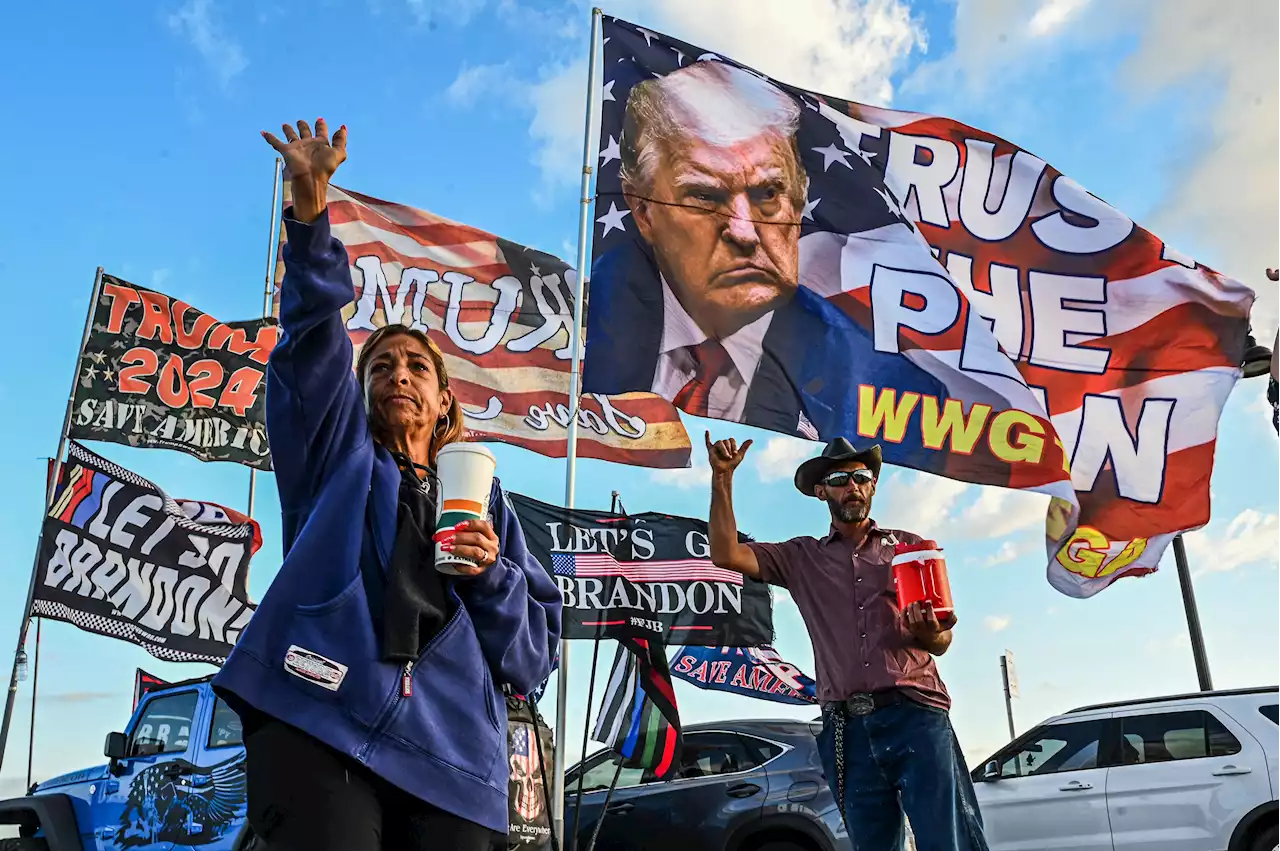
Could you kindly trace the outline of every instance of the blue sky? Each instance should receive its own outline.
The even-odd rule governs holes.
[[[572,260],[589,10],[579,3],[511,0],[323,0],[309,3],[173,0],[127,4],[18,4],[0,38],[11,76],[0,89],[10,201],[0,212],[7,245],[0,266],[16,312],[0,344],[0,399],[9,413],[0,448],[0,552],[0,655],[16,635],[41,513],[43,458],[54,451],[95,266],[181,298],[223,319],[250,318],[260,312],[273,155],[257,134],[290,119],[323,117],[351,128],[350,159],[338,179],[345,187],[428,209]],[[946,115],[997,133],[1033,151],[1190,254],[1260,289],[1258,325],[1274,333],[1276,298],[1261,269],[1277,264],[1276,9],[1272,0],[1224,0],[1206,17],[1192,0],[959,0],[812,0],[783,4],[623,0],[605,10],[749,63],[780,79],[843,97]],[[1049,589],[1037,547],[1043,514],[1038,499],[894,471],[881,484],[875,514],[881,521],[937,537],[947,548],[961,625],[941,669],[956,698],[955,723],[971,760],[985,756],[1006,738],[998,659],[1005,647],[1016,655],[1024,695],[1015,705],[1020,728],[1081,703],[1192,689],[1196,683],[1171,554],[1154,578],[1124,581],[1091,601],[1073,601]],[[1213,483],[1213,522],[1187,538],[1213,673],[1218,686],[1273,684],[1277,681],[1277,446],[1259,380],[1239,385],[1223,416]],[[128,645],[49,622],[44,629],[35,767],[37,779],[94,762],[106,733],[124,724],[135,666],[172,678],[204,674],[206,667],[163,664]],[[758,439],[738,483],[740,524],[762,540],[823,532],[826,512],[789,486],[790,473],[809,447],[745,429],[690,420],[690,433]],[[603,509],[616,489],[629,509],[702,515],[707,503],[705,469],[660,473],[587,461],[579,464],[578,505]],[[244,507],[249,472],[231,464],[205,464],[176,453],[97,445],[94,449],[152,479],[174,494]],[[507,488],[557,503],[563,496],[563,463],[499,447],[499,469]],[[680,687],[677,694],[686,721],[741,716],[811,717],[812,712]],[[270,476],[258,493],[266,544],[254,564],[250,588],[259,598],[279,566],[279,523]],[[811,673],[813,660],[798,612],[782,593],[775,612],[779,651]],[[0,793],[15,792],[25,772],[30,682],[22,690]],[[571,656],[570,754],[579,747],[591,645],[582,643]]]

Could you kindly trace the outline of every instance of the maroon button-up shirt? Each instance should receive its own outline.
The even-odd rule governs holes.
[[[806,624],[815,653],[817,696],[820,701],[843,700],[853,695],[898,689],[914,701],[945,710],[950,708],[950,699],[931,654],[920,646],[907,629],[898,606],[892,578],[893,538],[906,543],[918,543],[922,538],[909,532],[879,529],[873,522],[870,531],[857,547],[833,528],[825,538],[800,537],[781,543],[751,543],[764,581],[788,589]]]

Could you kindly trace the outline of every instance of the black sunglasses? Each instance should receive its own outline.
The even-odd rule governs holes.
[[[840,471],[829,474],[822,479],[821,483],[825,485],[838,488],[847,486],[851,481],[861,484],[872,483],[876,479],[871,471],[863,468],[852,471]]]

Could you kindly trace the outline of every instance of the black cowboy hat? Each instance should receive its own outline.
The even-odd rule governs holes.
[[[856,450],[845,437],[838,437],[828,443],[821,454],[802,463],[795,473],[794,482],[797,489],[806,496],[815,496],[814,489],[831,468],[844,462],[855,461],[862,462],[878,480],[882,464],[882,452],[880,446],[876,444],[862,450]]]

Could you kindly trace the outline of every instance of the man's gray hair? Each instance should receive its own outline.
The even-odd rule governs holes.
[[[770,82],[737,67],[718,61],[702,61],[667,75],[639,83],[631,89],[627,102],[620,151],[621,155],[620,176],[624,184],[629,184],[647,195],[652,188],[652,178],[660,153],[660,144],[694,135],[713,145],[731,145],[771,132],[790,145],[796,169],[793,191],[802,205],[807,187],[796,138],[800,123],[801,109],[791,97]]]

